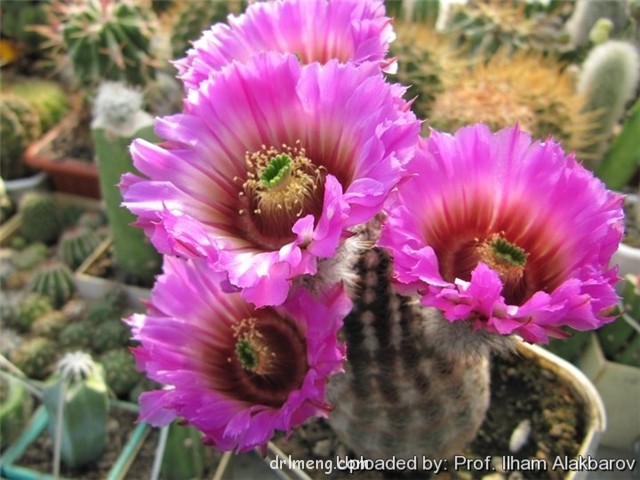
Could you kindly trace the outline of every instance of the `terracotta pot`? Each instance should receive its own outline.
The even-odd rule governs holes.
[[[101,199],[97,167],[95,163],[69,156],[57,160],[52,153],[51,146],[57,137],[77,127],[80,121],[77,112],[72,112],[37,141],[28,147],[24,154],[24,162],[32,168],[47,172],[55,190],[68,193],[97,199]]]

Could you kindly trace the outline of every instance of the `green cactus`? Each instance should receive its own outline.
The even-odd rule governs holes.
[[[86,320],[95,327],[103,323],[111,321],[119,321],[121,317],[121,313],[119,308],[109,301],[104,300],[90,306],[86,315]]]
[[[173,8],[164,16],[172,19],[171,32],[171,38],[172,58],[180,58],[184,57],[192,42],[200,37],[203,31],[212,25],[219,22],[224,22],[229,14],[234,13],[238,13],[243,7],[242,2],[235,1],[219,0],[205,1],[207,0],[199,0],[188,2],[177,2]]]
[[[102,365],[104,369],[106,381],[111,391],[119,398],[127,398],[130,392],[141,379],[142,375],[136,368],[135,360],[127,348],[117,348],[108,351],[100,357],[99,361]]]
[[[129,327],[120,320],[108,320],[94,327],[91,343],[92,342],[92,350],[100,354],[119,347],[125,347],[129,345],[131,334]]]
[[[92,129],[92,136],[98,160],[100,183],[103,198],[106,204],[106,211],[113,242],[115,264],[121,278],[132,283],[151,285],[155,276],[160,270],[161,258],[145,236],[142,229],[132,226],[135,217],[121,205],[123,200],[120,191],[116,186],[124,173],[135,171],[129,151],[129,146],[134,138],[145,138],[156,142],[157,138],[153,132],[153,119],[149,114],[141,110],[142,97],[138,92],[118,83],[110,82],[101,85],[94,107]]]
[[[60,310],[54,310],[43,315],[37,318],[33,324],[31,330],[36,335],[49,338],[53,340],[57,340],[64,327],[69,324],[69,320]]]
[[[627,275],[624,280],[622,296],[622,314],[620,318],[598,330],[597,333],[600,344],[605,355],[610,360],[640,368],[640,285],[637,275]]]
[[[591,170],[597,170],[604,154],[615,126],[624,114],[627,102],[632,99],[637,89],[640,72],[640,56],[636,47],[630,43],[624,41],[610,40],[593,48],[588,55],[583,64],[577,87],[577,91],[586,98],[584,111],[597,113],[597,120],[595,128],[590,132],[595,141],[590,149],[593,153],[592,158],[585,158],[585,163]]]
[[[22,55],[27,57],[41,50],[44,38],[30,27],[34,25],[42,24],[46,23],[46,14],[43,8],[43,2],[35,1],[23,2],[11,1],[1,2],[0,29],[4,37],[11,39],[17,43]]]
[[[67,54],[73,69],[73,73],[81,87],[92,91],[102,80],[123,80],[134,85],[144,85],[155,77],[156,63],[152,49],[152,39],[157,27],[157,19],[152,10],[130,1],[104,0],[85,0],[87,1],[70,3],[56,2],[52,4],[52,27],[45,31],[53,47],[52,56]]]
[[[32,269],[45,260],[49,254],[49,248],[44,244],[40,242],[36,242],[29,245],[24,248],[11,257],[10,262],[19,270],[23,271]]]
[[[84,213],[85,209],[79,205],[72,204],[70,205],[64,205],[60,206],[59,218],[62,229],[70,228],[76,225],[83,213]]]
[[[59,122],[68,111],[70,107],[68,97],[61,85],[53,81],[34,78],[26,78],[19,81],[15,81],[8,87],[8,91],[23,99],[31,105],[39,117],[41,128],[43,132],[48,130]]]
[[[100,243],[100,239],[92,229],[78,226],[66,231],[60,238],[59,243],[59,255],[63,262],[68,265],[70,269],[76,270],[84,261],[97,247]]]
[[[80,352],[66,353],[60,361],[56,372],[49,378],[43,391],[43,402],[49,415],[48,430],[64,464],[73,469],[77,469],[95,462],[101,457],[106,448],[107,440],[108,408],[108,392],[102,367],[94,362],[88,354]],[[54,465],[54,477],[59,473],[59,465]]]
[[[27,377],[39,380],[45,379],[51,372],[57,359],[58,351],[56,344],[53,340],[43,337],[33,337],[26,340],[15,350],[11,354],[10,359]]]
[[[188,425],[182,425],[179,420],[171,423],[168,427],[167,438],[161,468],[161,478],[168,479],[186,479],[203,478],[205,467],[205,449],[202,439],[202,433],[192,426]]]
[[[99,211],[87,211],[80,215],[77,221],[77,225],[83,227],[95,230],[105,225],[106,221],[105,217],[103,213]]]
[[[461,61],[457,60],[458,52],[450,46],[449,42],[430,25],[421,23],[400,23],[396,24],[397,38],[391,45],[391,55],[397,59],[398,69],[396,75],[389,75],[389,79],[397,82],[408,87],[406,98],[415,99],[411,108],[419,118],[427,118],[432,104],[437,94],[443,90],[442,77],[445,72],[460,71],[462,67]]]
[[[0,157],[2,177],[6,180],[10,180],[28,176],[31,172],[23,161],[23,154],[27,147],[41,135],[41,124],[37,113],[30,103],[16,95],[3,92],[0,96],[0,139]]]
[[[51,194],[44,192],[28,192],[22,198],[19,205],[19,212],[22,222],[20,233],[30,242],[41,242],[50,244],[56,241],[61,231],[61,227],[58,215],[58,209]]]
[[[608,19],[611,23],[612,33],[617,34],[622,32],[627,26],[629,22],[627,0],[608,0],[604,1],[582,0],[576,0],[572,14],[565,24],[565,28],[574,47],[584,47],[589,43],[591,31],[600,19]]]
[[[47,297],[38,293],[29,293],[21,301],[18,306],[16,322],[16,327],[23,332],[29,332],[33,324],[37,319],[53,310],[53,306],[50,299]]]
[[[58,340],[62,348],[66,350],[89,350],[91,346],[91,339],[94,332],[92,325],[87,322],[82,321],[80,322],[70,323],[63,328],[59,335]]]
[[[3,449],[17,439],[27,424],[33,409],[33,399],[20,380],[16,378],[0,376],[0,449]]]
[[[613,140],[603,160],[599,165],[595,172],[597,176],[605,182],[610,189],[621,191],[640,166],[640,142],[638,142],[638,135],[640,131],[640,100],[635,102],[634,106],[630,109],[628,115],[623,122],[621,131]]]
[[[536,8],[521,1],[514,1],[506,2],[490,0],[471,0],[463,4],[452,4],[444,29],[445,34],[452,39],[472,57],[480,56],[488,58],[498,51],[506,52],[533,49],[542,51],[552,49],[559,43],[562,33],[554,24],[555,20],[555,12],[545,11],[543,15],[539,15]]]
[[[57,260],[49,260],[44,263],[34,272],[29,285],[30,291],[39,293],[48,297],[55,308],[59,308],[70,299],[75,291],[75,285],[72,272],[65,264]]]

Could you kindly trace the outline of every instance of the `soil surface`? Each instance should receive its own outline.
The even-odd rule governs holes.
[[[452,460],[448,462],[449,470],[438,474],[437,479],[489,479],[493,480],[522,478],[552,480],[564,478],[566,473],[561,469],[552,470],[554,460],[558,457],[574,458],[578,453],[585,430],[581,401],[574,397],[570,389],[553,374],[534,363],[518,356],[506,358],[495,358],[492,365],[492,387],[491,402],[487,416],[474,442],[462,455],[467,459],[476,460],[473,470],[458,469],[454,472]],[[305,473],[315,479],[418,479],[430,478],[424,471],[356,471],[352,474],[347,471],[335,471],[336,457],[360,458],[337,439],[326,422],[321,419],[314,419],[295,431],[288,439],[281,437],[274,442],[287,455],[291,455],[292,459],[334,460],[334,471],[328,477],[323,470],[306,469]],[[538,465],[548,465],[548,470],[527,470],[523,476],[515,469],[504,470],[502,460],[503,455],[519,460],[540,459]],[[522,448],[514,454],[509,451],[509,441],[515,429],[525,420],[530,420],[531,430]],[[488,470],[483,468],[486,457],[490,457]],[[421,452],[416,452],[417,457],[421,463]]]

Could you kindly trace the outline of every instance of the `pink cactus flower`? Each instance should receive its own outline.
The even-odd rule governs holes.
[[[565,326],[580,330],[594,329],[612,320],[609,309],[616,304],[616,271],[607,266],[622,236],[622,197],[607,190],[604,185],[552,140],[536,141],[517,127],[504,129],[494,134],[485,125],[477,124],[460,129],[453,135],[432,131],[428,139],[421,144],[416,158],[407,168],[415,175],[401,186],[398,196],[389,206],[389,216],[379,242],[394,254],[397,287],[406,292],[419,293],[423,304],[441,309],[449,321],[471,321],[475,327],[504,335],[515,334],[530,342],[547,342],[550,336],[562,337]]]
[[[220,22],[204,32],[187,53],[186,57],[174,62],[187,89],[196,89],[209,75],[235,60],[243,62],[258,52],[271,51],[296,54],[303,63],[319,62],[325,63],[332,59],[353,63],[375,62],[386,71],[393,72],[396,65],[393,59],[386,58],[390,44],[395,38],[391,19],[385,15],[385,9],[383,0],[283,0],[270,2],[257,2],[252,4],[239,16],[229,16],[228,23]]]
[[[146,178],[126,173],[121,183],[125,206],[134,214],[156,248],[162,253],[207,259],[211,265],[227,273],[231,285],[242,290],[245,298],[259,306],[283,303],[294,278],[317,272],[317,259],[331,257],[350,228],[375,216],[404,173],[402,167],[413,156],[421,125],[401,96],[405,89],[386,83],[377,66],[344,64],[334,60],[322,65],[315,63],[302,67],[294,55],[269,52],[254,56],[245,63],[232,63],[187,96],[185,113],[157,119],[156,132],[167,141],[159,146],[142,140],[134,141],[131,151],[135,165]]]
[[[311,416],[326,416],[331,407],[325,403],[325,387],[328,376],[341,371],[345,355],[344,346],[337,341],[337,332],[352,305],[341,286],[336,286],[316,298],[303,289],[296,290],[281,307],[257,309],[248,303],[237,293],[227,293],[220,288],[225,276],[212,271],[202,262],[165,257],[164,271],[153,288],[148,314],[135,314],[125,320],[132,326],[134,338],[141,344],[133,349],[137,364],[151,379],[166,385],[165,389],[142,393],[140,420],[162,427],[178,416],[203,432],[207,442],[222,450],[244,451],[266,444],[277,430],[288,432]]]

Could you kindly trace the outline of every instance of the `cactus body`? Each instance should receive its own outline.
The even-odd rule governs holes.
[[[47,246],[40,242],[36,242],[28,246],[14,255],[10,261],[18,270],[30,270],[46,259],[49,254],[49,250]]]
[[[222,0],[204,1],[200,0],[187,3],[183,2],[179,2],[165,15],[172,20],[171,29],[171,38],[172,58],[182,58],[190,47],[192,42],[200,37],[203,31],[212,25],[225,20],[230,13],[239,12],[242,2],[220,1]]]
[[[68,318],[60,311],[54,310],[38,318],[33,324],[31,329],[34,334],[52,339],[53,340],[57,340],[60,333],[69,322]]]
[[[347,344],[347,360],[344,374],[332,377],[328,390],[328,400],[334,407],[329,422],[340,439],[357,454],[379,459],[410,458],[418,454],[433,458],[446,458],[461,451],[474,437],[484,417],[489,401],[489,382],[488,353],[482,349],[451,348],[448,336],[461,338],[435,309],[426,309],[415,302],[394,292],[389,280],[392,267],[390,257],[382,250],[375,249],[363,252],[355,268],[362,281],[355,289],[354,310],[345,318],[343,330]]]
[[[518,123],[521,128],[537,138],[552,137],[562,142],[566,150],[575,152],[582,161],[593,142],[592,130],[596,124],[596,114],[586,109],[584,98],[575,92],[573,78],[559,61],[550,56],[521,51],[511,55],[499,53],[485,63],[475,64],[462,74],[446,75],[442,76],[443,90],[437,93],[428,116],[430,126],[445,131],[454,131],[466,124],[482,121],[494,130]]]
[[[571,39],[572,44],[576,47],[582,47],[588,44],[590,37],[590,33],[592,29],[600,19],[607,19],[611,21],[612,27],[614,33],[622,31],[628,22],[626,0],[608,0],[604,1],[584,0],[577,0],[571,16],[566,23],[565,27]]]
[[[68,111],[70,106],[67,95],[58,83],[47,80],[28,78],[21,81],[16,82],[9,87],[8,91],[23,99],[30,104],[37,114],[40,121],[41,128],[43,132],[49,129],[59,122]]]
[[[94,329],[92,337],[92,347],[95,352],[102,353],[115,348],[128,346],[131,333],[129,327],[118,319],[116,320],[108,320],[97,325]]]
[[[118,185],[123,174],[135,171],[129,151],[129,146],[134,138],[142,138],[152,141],[156,140],[153,130],[151,116],[137,109],[127,110],[116,97],[102,93],[113,91],[121,91],[120,96],[126,95],[126,88],[108,84],[102,86],[94,110],[94,119],[92,127],[92,136],[98,160],[102,195],[106,204],[106,211],[113,240],[115,263],[123,279],[135,283],[150,285],[160,269],[161,257],[147,239],[143,230],[131,225],[135,220],[134,215],[121,206],[123,200]]]
[[[97,247],[100,243],[100,239],[93,230],[83,227],[76,227],[67,231],[61,236],[59,244],[59,253],[60,257],[70,268],[74,270],[79,267],[82,263]]]
[[[55,260],[50,260],[41,265],[34,273],[29,286],[31,291],[48,297],[55,308],[59,308],[70,299],[75,291],[75,286],[72,273],[68,267],[62,262]]]
[[[91,345],[91,340],[93,333],[93,327],[87,322],[80,322],[76,323],[71,323],[64,327],[58,338],[60,345],[64,348],[69,350],[74,349],[89,350]]]
[[[58,352],[55,342],[50,339],[42,337],[32,337],[24,342],[15,350],[11,354],[11,360],[27,377],[39,380],[46,378],[54,367]]]
[[[21,231],[22,235],[29,241],[34,242],[42,242],[48,244],[52,243],[58,238],[61,228],[58,216],[57,208],[51,195],[43,192],[28,192],[21,200],[19,207],[19,211],[22,220]]]
[[[53,13],[60,27],[47,33],[55,49],[53,55],[64,52],[69,58],[76,78],[82,87],[90,90],[96,87],[99,82],[105,80],[124,80],[131,84],[144,85],[155,77],[155,62],[152,50],[152,37],[156,28],[156,17],[150,9],[129,2],[110,0],[88,0],[67,5],[61,4],[54,5]]]
[[[198,430],[191,426],[185,425],[181,425],[177,422],[173,422],[168,428],[169,429],[161,468],[161,477],[165,479],[191,479],[200,478],[204,475],[205,461],[205,457],[204,446],[202,440],[202,435]]]
[[[597,334],[603,351],[608,359],[631,366],[640,367],[640,318],[640,291],[637,276],[633,275],[627,275],[624,280],[622,295],[622,304],[624,316],[598,330]]]
[[[129,393],[142,377],[142,374],[137,370],[134,358],[127,348],[117,348],[107,352],[99,359],[104,369],[106,381],[109,387],[118,398],[126,398]]]
[[[637,89],[640,72],[640,56],[636,47],[630,43],[622,41],[610,40],[593,48],[584,62],[577,87],[578,92],[584,96],[586,100],[584,111],[597,113],[597,119],[596,128],[591,131],[591,135],[597,140],[591,148],[594,153],[594,159],[586,164],[592,169],[596,169],[601,160],[614,127],[623,115],[626,103],[632,98]]]
[[[634,173],[640,166],[640,142],[638,142],[638,136],[640,132],[640,100],[638,100],[630,110],[628,117],[624,120],[621,132],[615,137],[602,162],[596,170],[596,175],[606,183],[609,188],[620,191],[622,190]]]
[[[69,367],[71,373],[57,372],[47,380],[47,385],[43,390],[43,401],[50,418],[48,429],[53,439],[57,438],[57,427],[61,428],[60,448],[62,461],[71,468],[78,468],[93,463],[101,457],[106,447],[107,437],[108,405],[108,393],[102,369],[99,365],[94,364],[79,372],[73,371],[74,366]],[[64,357],[60,364],[73,356],[78,357],[87,354],[71,353]]]
[[[5,396],[0,403],[0,449],[3,449],[17,439],[18,436],[27,424],[33,408],[33,399],[23,385],[20,380],[10,377],[8,378],[0,377],[0,388]]]
[[[0,157],[2,177],[6,180],[24,177],[30,174],[30,170],[23,161],[23,153],[29,144],[38,138],[42,131],[39,117],[33,106],[23,99],[16,95],[4,93],[0,97],[0,139]]]
[[[37,319],[53,310],[53,306],[50,299],[48,297],[38,293],[30,293],[22,299],[18,307],[16,322],[16,325],[22,332],[29,332],[33,324]]]

